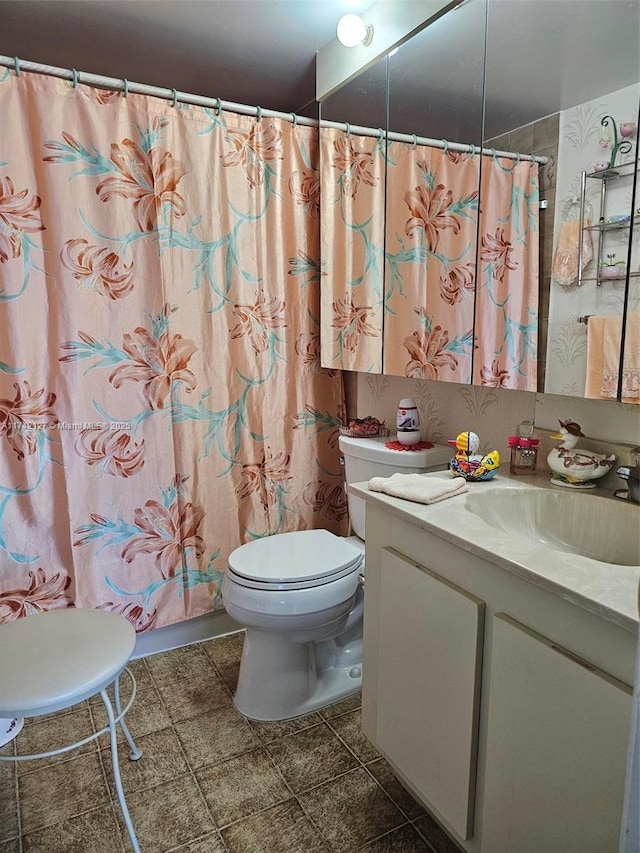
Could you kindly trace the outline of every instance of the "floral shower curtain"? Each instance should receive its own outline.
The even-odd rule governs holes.
[[[385,305],[389,314],[385,320],[385,367],[388,372],[417,378],[444,379],[461,383],[470,383],[471,375],[479,178],[480,156],[447,152],[440,149],[396,142],[389,145],[387,183],[388,210],[386,235],[387,275],[385,285]]]
[[[480,219],[475,321],[474,384],[530,391],[537,391],[538,304],[539,290],[539,167],[536,161],[483,156],[480,198]]]
[[[317,130],[278,120],[249,117],[90,88],[47,77],[0,71],[0,489],[0,622],[36,611],[71,606],[111,609],[125,614],[141,632],[221,608],[220,585],[229,552],[246,540],[278,532],[315,526],[341,533],[346,511],[336,444],[342,413],[341,376],[319,368],[319,184]]]
[[[325,367],[379,373],[382,369],[383,303],[385,196],[385,168],[384,145],[379,139],[357,135],[334,128],[320,127],[322,206],[321,253],[324,275],[331,285],[323,290],[321,345],[322,363]]]
[[[538,166],[534,162],[451,151],[404,142],[385,143],[377,138],[353,136],[342,130],[321,128],[322,190],[322,257],[328,261],[325,272],[331,284],[323,295],[323,364],[403,376],[535,390],[538,292]]]

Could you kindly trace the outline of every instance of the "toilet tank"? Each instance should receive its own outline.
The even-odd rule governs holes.
[[[429,471],[446,470],[453,454],[451,447],[447,445],[436,445],[432,448],[414,451],[400,451],[386,448],[385,443],[395,440],[391,437],[358,438],[339,436],[339,447],[344,458],[346,484],[366,482],[374,476],[388,477],[395,473],[424,473]],[[363,540],[365,532],[365,501],[347,492],[350,522],[354,533]]]

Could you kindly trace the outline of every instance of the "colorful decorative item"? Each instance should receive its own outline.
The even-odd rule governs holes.
[[[626,263],[623,261],[615,261],[616,253],[607,253],[607,261],[600,262],[600,276],[606,278],[623,278],[626,274]]]
[[[448,444],[456,449],[455,455],[449,463],[449,467],[454,476],[460,476],[469,481],[482,480],[488,480],[495,476],[500,464],[500,456],[497,449],[485,455],[479,454],[480,443],[478,435],[474,432],[466,431],[459,434],[455,440],[449,440]]]
[[[357,418],[350,419],[347,426],[340,429],[341,434],[353,437],[372,437],[380,435],[384,436],[389,434],[389,430],[385,426],[384,421],[380,422],[378,419],[372,416],[367,416],[361,419]]]
[[[586,450],[577,449],[576,445],[580,437],[585,437],[579,424],[568,420],[560,422],[560,430],[549,437],[562,442],[548,453],[547,461],[552,472],[551,477],[552,484],[564,487],[579,489],[589,489],[597,487],[596,481],[610,470],[615,462],[616,458],[613,454],[607,456]]]
[[[612,116],[607,115],[602,118],[601,125],[606,128],[611,127],[613,134],[613,142],[609,168],[614,169],[617,155],[629,153],[632,149],[632,144],[629,138],[633,133],[634,129],[630,127],[634,122],[626,122],[620,126],[625,128],[625,133],[621,129],[622,138],[618,139],[618,133],[615,121]]]
[[[412,445],[407,445],[395,440],[391,440],[385,443],[385,447],[392,450],[403,451],[417,451],[431,449],[435,446],[432,442],[426,441],[420,441],[416,444]]]

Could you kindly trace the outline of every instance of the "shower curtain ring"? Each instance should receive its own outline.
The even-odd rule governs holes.
[[[470,144],[470,153],[472,158],[475,157],[476,153],[476,148],[475,144]]]
[[[257,121],[259,124],[262,120],[262,117],[263,111],[262,107],[259,106],[255,109],[257,109]]]
[[[347,138],[348,137],[351,135],[351,127],[350,123],[346,122],[345,125]]]
[[[129,90],[129,86],[127,78],[123,78],[123,95],[126,99],[128,96]]]
[[[78,86],[80,79],[79,74],[75,68],[73,68],[72,71],[72,85],[74,89]]]
[[[384,129],[380,127],[378,130],[379,141],[382,142],[384,138]]]
[[[293,127],[296,127],[297,126],[298,118],[297,114],[293,113],[292,114],[292,123]]]
[[[441,141],[442,141],[444,153],[447,154],[448,152],[448,143],[446,139],[442,139]]]
[[[19,59],[17,55],[14,58],[14,69],[17,77],[19,77],[21,72],[20,71]]]
[[[519,152],[516,152],[516,167],[520,162],[521,160],[521,156]]]
[[[492,158],[495,163],[496,160],[496,152],[495,148],[491,148],[490,150],[491,152]]]
[[[218,97],[216,100],[216,107],[215,105],[216,115],[219,117],[221,113],[221,99]]]
[[[172,91],[173,95],[172,102],[172,107],[175,108],[177,103],[178,97],[176,88],[173,88]]]
[[[413,141],[412,148],[415,150],[417,146],[417,136],[414,132],[412,135]]]

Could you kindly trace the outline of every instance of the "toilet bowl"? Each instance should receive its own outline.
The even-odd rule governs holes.
[[[355,535],[344,539],[324,530],[308,530],[277,534],[244,544],[231,553],[222,586],[222,599],[228,614],[247,629],[233,706],[246,717],[260,721],[277,721],[304,715],[358,692],[362,683],[362,637],[364,549],[364,502],[349,494],[349,513]],[[384,447],[385,439],[350,439],[340,436],[340,447],[345,457],[345,472],[347,483],[400,471],[413,473],[445,468],[452,454],[448,445],[410,453],[390,450]]]
[[[309,530],[280,534],[253,541],[232,552],[223,582],[222,594],[225,607],[230,616],[247,628],[234,704],[239,712],[251,719],[273,721],[302,715],[358,691],[361,681],[361,630],[363,598],[359,581],[364,559],[363,549],[325,530]]]

